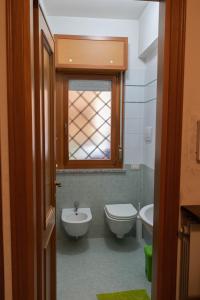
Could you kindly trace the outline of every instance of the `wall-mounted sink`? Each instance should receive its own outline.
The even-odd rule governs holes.
[[[139,213],[140,217],[141,218],[144,225],[150,234],[154,233],[153,232],[153,224],[154,208],[154,204],[150,204],[150,205],[145,206],[141,209]]]

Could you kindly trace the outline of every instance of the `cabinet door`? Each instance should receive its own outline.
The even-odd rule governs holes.
[[[115,70],[126,70],[127,66],[127,45],[128,41],[127,38],[109,38],[105,39],[101,38],[92,38],[69,36],[64,36],[56,35],[56,68],[82,69],[95,69],[108,70],[106,69]]]

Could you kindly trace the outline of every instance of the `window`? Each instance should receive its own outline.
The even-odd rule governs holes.
[[[94,75],[84,75],[80,76],[76,75],[59,75],[59,79],[57,79],[57,165],[61,168],[110,168],[121,167],[121,162],[119,158],[120,136],[120,76]]]

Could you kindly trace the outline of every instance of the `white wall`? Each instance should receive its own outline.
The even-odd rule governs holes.
[[[144,133],[146,127],[152,127],[152,140],[151,142],[147,142],[145,141],[145,137],[144,135],[143,144],[143,163],[147,166],[153,169],[154,169],[155,165],[155,146],[156,124],[156,115],[157,93],[157,55],[156,55],[147,63],[146,68],[146,79],[145,94],[144,101],[145,99],[144,108],[143,130]]]
[[[134,20],[121,20],[107,19],[85,18],[81,18],[53,16],[49,16],[48,21],[53,33],[58,34],[68,34],[81,35],[114,36],[127,36],[129,39],[129,64],[130,68],[143,68],[144,66],[143,62],[138,58],[138,45],[139,35],[138,37],[139,30],[139,26],[138,21]]]
[[[143,57],[145,56],[147,51],[153,47],[154,48],[155,47],[157,43],[158,33],[159,11],[159,3],[149,3],[145,9],[139,20],[139,57]]]
[[[145,69],[145,63],[138,58],[139,25],[137,20],[122,20],[78,18],[64,17],[56,17],[52,16],[47,18],[53,33],[62,34],[87,35],[112,36],[117,36],[128,37],[129,41],[129,69],[126,74],[125,89],[125,139],[124,148],[125,164],[138,164],[142,163],[143,157],[142,158],[143,126],[143,111],[144,91]]]
[[[146,46],[148,43],[146,40],[148,34],[144,29],[140,29],[142,23],[142,19],[145,19],[145,26],[148,26],[148,22],[151,18],[147,15],[152,12],[151,5],[156,12],[158,7],[153,4],[149,4],[143,13],[140,20],[121,20],[105,19],[83,18],[48,16],[48,21],[51,29],[54,34],[94,35],[105,36],[117,36],[128,37],[129,41],[129,58],[128,71],[126,72],[125,89],[125,124],[124,147],[124,164],[139,164],[144,163],[151,167],[154,167],[154,158],[155,122],[155,99],[151,104],[152,96],[155,98],[155,93],[156,81],[155,74],[156,66],[154,61],[147,63],[141,60],[138,55],[139,51],[139,42]],[[144,126],[152,126],[154,129],[154,136],[151,144],[146,145],[144,142]],[[149,41],[153,41],[155,37],[152,29],[149,33]],[[139,31],[143,33],[144,42],[142,43],[139,35]],[[150,84],[153,79],[155,81]]]
[[[43,0],[39,0],[39,3],[41,7],[43,12],[47,19],[47,11],[45,5],[44,6],[44,1]]]
[[[153,169],[155,164],[155,140],[156,118],[157,87],[157,46],[158,34],[159,12],[159,3],[149,3],[143,12],[139,20],[139,56],[144,60],[146,69],[145,76],[144,99],[143,127],[143,134],[148,126],[152,128],[152,139],[150,142],[145,140],[145,135],[143,135],[143,164]]]

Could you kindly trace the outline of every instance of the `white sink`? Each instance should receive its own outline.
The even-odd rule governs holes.
[[[146,228],[151,235],[153,232],[153,225],[154,209],[154,205],[152,204],[145,206],[140,210],[139,215],[142,220],[143,223]]]

